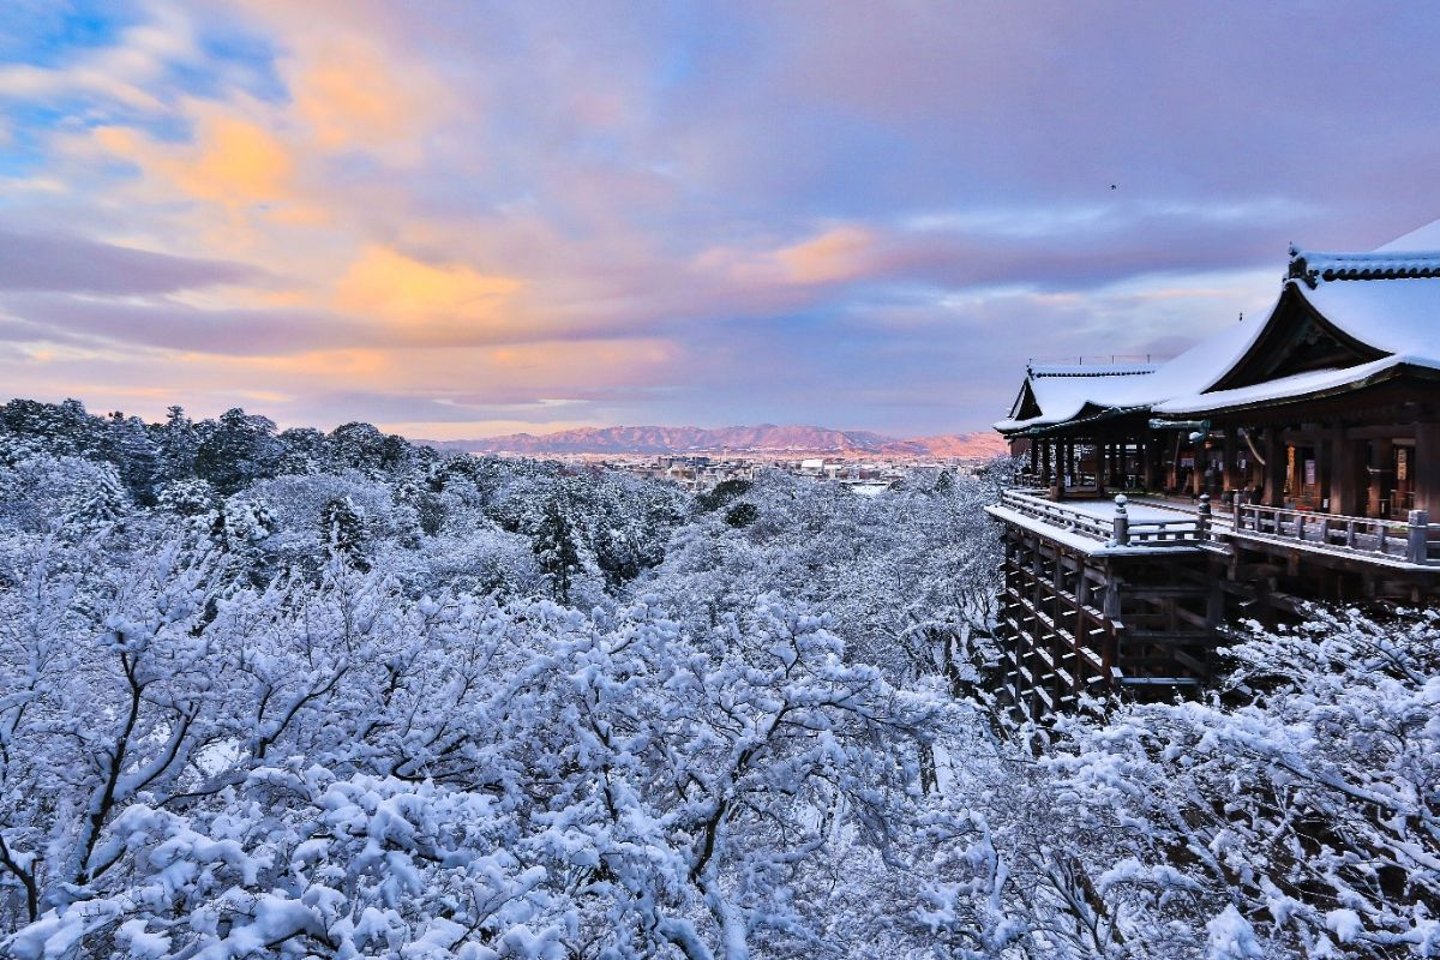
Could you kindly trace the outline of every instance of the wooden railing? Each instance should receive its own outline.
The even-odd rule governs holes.
[[[1112,530],[1111,523],[1092,514],[1070,508],[1044,498],[1038,491],[1033,495],[1019,491],[1007,490],[1001,492],[1001,505],[1018,513],[1038,519],[1067,531],[1103,541],[1110,539]]]
[[[1031,493],[1010,490],[1001,492],[1001,506],[1067,531],[1114,546],[1196,546],[1210,539],[1208,499],[1202,499],[1200,512],[1195,516],[1179,516],[1173,520],[1130,520],[1124,495],[1115,497],[1115,513],[1107,518],[1045,499],[1039,492]]]
[[[1429,524],[1427,511],[1410,511],[1407,523],[1240,503],[1233,505],[1233,529],[1215,529],[1208,497],[1201,495],[1195,515],[1182,515],[1173,520],[1130,519],[1125,496],[1116,496],[1114,514],[1107,517],[1048,500],[1041,491],[1003,491],[1000,506],[1113,547],[1173,547],[1223,543],[1229,536],[1255,536],[1290,541],[1336,554],[1360,558],[1383,558],[1408,564],[1440,566],[1440,524]]]
[[[1333,551],[1365,556],[1380,556],[1414,564],[1440,564],[1440,524],[1429,524],[1427,511],[1410,511],[1408,522],[1403,524],[1385,520],[1326,514],[1253,504],[1237,504],[1234,509],[1234,532],[1238,535],[1253,534],[1294,541]]]

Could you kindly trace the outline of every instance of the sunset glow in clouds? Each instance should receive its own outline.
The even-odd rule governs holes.
[[[415,437],[449,438],[587,424],[802,422],[912,434],[978,429],[1004,412],[1026,359],[1173,352],[1273,299],[1289,244],[1367,250],[1440,215],[1439,9],[1426,4],[852,3],[388,3],[340,0],[144,3],[18,0],[0,21],[0,393],[159,416],[170,402],[207,416],[238,404],[288,425],[366,420]]]

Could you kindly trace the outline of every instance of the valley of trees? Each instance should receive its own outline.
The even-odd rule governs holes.
[[[663,483],[539,462],[441,453],[363,425],[287,430],[239,409],[194,423],[177,407],[163,423],[17,399],[0,408],[0,956],[22,958],[360,957],[569,960],[799,958],[1167,958],[1434,957],[1440,952],[1440,622],[1434,613],[1318,609],[1298,628],[1236,635],[1225,680],[1198,701],[1144,706],[1098,702],[1043,729],[1016,727],[990,697],[998,540],[982,509],[1007,480],[1004,462],[977,476],[917,473],[878,498],[776,473],[693,496]]]

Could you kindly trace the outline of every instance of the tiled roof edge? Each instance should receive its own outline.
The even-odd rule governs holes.
[[[1306,251],[1292,247],[1287,279],[1300,280],[1313,290],[1321,281],[1354,280],[1416,279],[1440,277],[1440,252],[1370,253],[1345,253]]]

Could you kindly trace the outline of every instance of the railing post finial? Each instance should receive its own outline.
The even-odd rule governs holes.
[[[1209,493],[1203,493],[1199,496],[1197,527],[1197,539],[1206,540],[1211,523],[1212,510]]]
[[[1407,562],[1414,564],[1426,564],[1428,559],[1428,512],[1424,510],[1410,510],[1408,516]]]
[[[1116,509],[1112,522],[1113,528],[1112,541],[1115,545],[1124,546],[1129,544],[1129,521],[1126,507],[1127,499],[1122,493],[1114,498]]]

